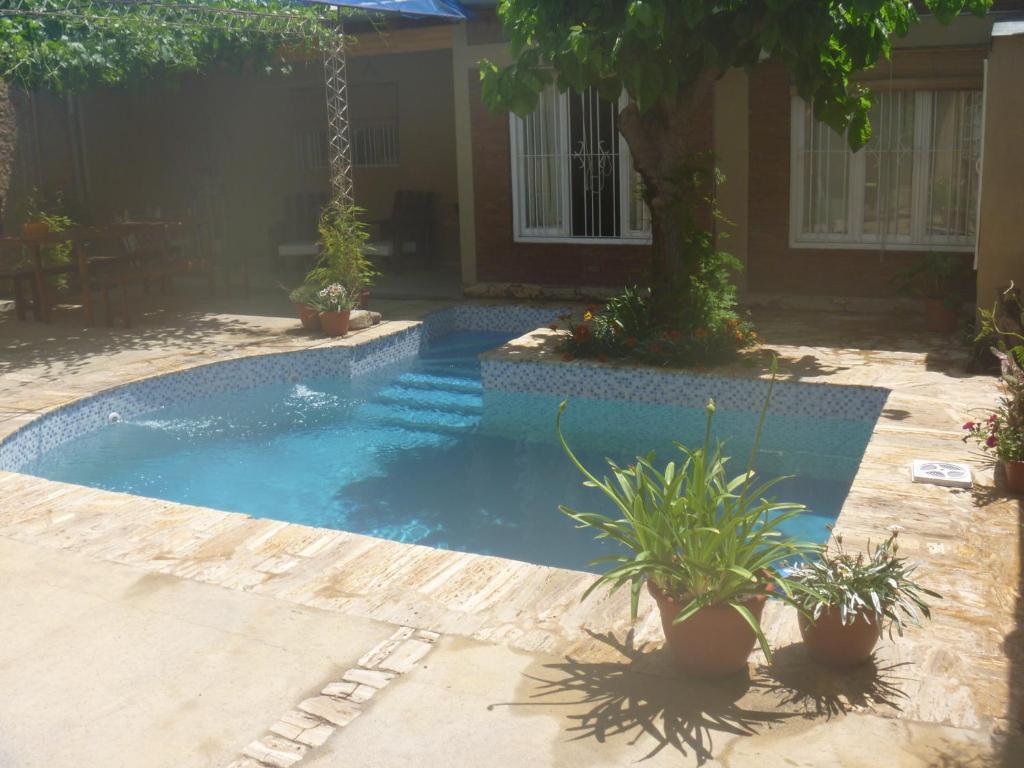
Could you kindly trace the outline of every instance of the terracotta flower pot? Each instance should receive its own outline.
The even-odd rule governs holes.
[[[752,629],[734,608],[726,605],[704,607],[682,623],[673,625],[673,621],[685,604],[675,600],[647,581],[648,591],[657,603],[666,640],[676,665],[686,673],[697,677],[708,678],[730,675],[743,670],[757,641]],[[766,594],[752,597],[744,604],[759,622],[767,599]]]
[[[925,298],[926,327],[929,332],[948,333],[956,329],[958,317],[957,312],[946,305],[942,299]]]
[[[1004,471],[1008,490],[1012,493],[1024,495],[1024,461],[1001,461]]]
[[[294,305],[298,313],[299,318],[303,327],[308,330],[320,330],[320,317],[319,313],[315,308],[305,304],[295,303]]]
[[[362,290],[359,295],[358,309],[364,310],[368,309],[369,290]]]
[[[38,220],[36,221],[30,221],[23,224],[22,229],[23,235],[26,237],[41,237],[47,235],[49,232],[49,225],[46,221]]]
[[[842,625],[840,610],[827,609],[813,622],[801,613],[799,617],[800,630],[808,651],[812,658],[822,664],[837,667],[853,667],[864,663],[871,657],[873,650],[881,635],[881,628],[874,615],[860,612],[852,624]]]
[[[320,317],[321,327],[324,333],[330,336],[335,337],[344,336],[348,331],[350,315],[350,309],[338,312],[321,312]]]

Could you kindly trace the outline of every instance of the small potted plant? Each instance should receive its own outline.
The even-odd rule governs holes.
[[[969,279],[971,268],[962,255],[953,253],[929,252],[909,269],[895,276],[894,282],[900,293],[920,296],[924,301],[927,331],[946,333],[955,330],[963,302],[965,282]]]
[[[810,656],[822,664],[838,667],[854,667],[869,659],[883,631],[895,629],[901,637],[906,624],[919,625],[921,616],[931,618],[925,597],[941,599],[941,595],[918,584],[912,578],[917,566],[898,556],[898,526],[894,526],[888,539],[873,548],[869,543],[866,552],[849,553],[844,548],[842,535],[833,533],[815,556],[789,570],[789,578],[804,588],[795,591],[795,601],[798,608],[800,631]]]
[[[1001,322],[998,316],[999,301],[993,310],[980,312],[982,322],[979,337],[992,335],[998,344],[990,349],[999,361],[1003,396],[998,407],[979,422],[969,421],[962,426],[968,432],[963,439],[976,441],[984,451],[993,454],[1003,467],[1008,489],[1014,494],[1024,494],[1024,334],[1016,330],[1024,325],[1024,306],[1012,285],[1004,295],[1006,309],[1011,309],[1021,323],[1010,328],[1002,325],[1009,320],[1015,322],[1017,318],[1006,318]]]
[[[315,286],[309,283],[305,283],[289,292],[289,299],[296,309],[303,327],[308,330],[320,330],[320,319],[318,307],[319,292]]]
[[[322,330],[329,336],[336,337],[343,336],[348,332],[350,313],[358,300],[357,294],[349,291],[339,283],[334,283],[320,290],[318,294],[318,305],[320,309],[320,321]]]
[[[601,585],[616,590],[629,584],[631,595],[631,616],[636,619],[641,591],[645,586],[658,605],[665,637],[677,666],[690,675],[712,678],[744,670],[750,653],[758,642],[769,660],[772,654],[759,619],[769,594],[791,601],[794,587],[774,566],[815,548],[783,535],[780,526],[805,509],[799,504],[773,502],[766,496],[777,480],[754,483],[751,465],[738,476],[729,476],[721,443],[711,444],[714,403],[709,401],[703,446],[694,450],[677,444],[683,455],[681,463],[670,462],[660,470],[653,465],[653,453],[624,468],[608,461],[614,480],[599,479],[579,461],[562,435],[560,422],[565,403],[560,406],[556,429],[565,452],[586,479],[585,485],[599,489],[616,506],[618,517],[559,508],[582,528],[594,529],[597,537],[619,542],[626,552],[593,561],[610,566],[584,594],[584,599]],[[756,452],[768,404],[767,398],[758,425],[751,461]]]

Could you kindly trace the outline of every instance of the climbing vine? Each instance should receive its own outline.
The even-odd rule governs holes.
[[[171,3],[98,0],[0,0],[0,79],[26,90],[44,90],[56,93],[83,91],[98,86],[126,85],[137,81],[207,72],[216,66],[285,72],[298,53],[315,49],[325,30],[322,8],[279,0],[175,0]]]

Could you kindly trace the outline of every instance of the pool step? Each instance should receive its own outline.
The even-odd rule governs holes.
[[[454,392],[441,389],[426,389],[393,385],[383,388],[373,400],[377,402],[389,403],[421,409],[433,409],[464,414],[479,414],[483,408],[483,400],[481,394],[475,393]]]
[[[480,368],[478,363],[474,362],[468,363],[464,360],[423,360],[416,366],[418,372],[443,377],[452,377],[479,380],[480,376]]]
[[[391,403],[387,404],[383,403],[367,402],[357,409],[358,417],[373,423],[404,427],[416,430],[423,430],[447,433],[456,433],[472,431],[476,427],[480,420],[478,415],[460,414],[446,411],[421,409]]]
[[[404,387],[431,390],[442,390],[451,392],[479,394],[483,392],[483,386],[479,379],[456,376],[439,375],[415,372],[407,372],[396,378],[395,383]]]

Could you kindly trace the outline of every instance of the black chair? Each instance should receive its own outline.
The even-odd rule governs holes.
[[[368,252],[371,257],[392,261],[396,266],[401,267],[414,260],[426,267],[432,264],[436,255],[437,211],[437,194],[430,191],[400,190],[395,193],[391,218],[373,222],[380,235],[368,244]]]

